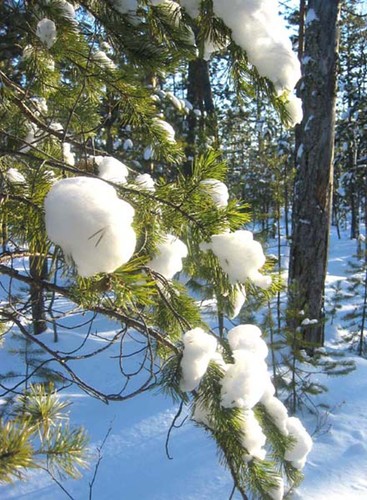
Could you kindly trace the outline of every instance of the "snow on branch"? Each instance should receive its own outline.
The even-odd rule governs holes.
[[[77,268],[78,274],[85,277],[89,277],[101,272],[110,273],[128,261],[134,253],[136,242],[136,236],[131,224],[133,220],[134,210],[128,203],[118,198],[117,194],[114,188],[101,180],[87,177],[76,177],[61,180],[54,184],[47,195],[45,202],[45,215],[47,235],[51,241],[61,247],[65,255],[72,258]]]

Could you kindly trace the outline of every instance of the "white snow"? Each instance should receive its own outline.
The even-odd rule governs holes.
[[[43,18],[42,20],[38,22],[36,32],[37,37],[48,47],[46,48],[51,48],[54,43],[55,43],[57,36],[55,23],[51,20],[47,18]]]
[[[303,118],[302,100],[292,94],[290,94],[287,101],[285,105],[287,111],[290,117],[287,120],[287,125],[292,128],[297,124],[301,123]]]
[[[214,336],[207,333],[201,328],[197,327],[185,333],[183,337],[183,341],[184,347],[182,360],[181,361],[182,377],[180,384],[181,389],[186,392],[194,390],[200,383],[202,378],[205,374],[210,361],[217,347],[217,342]]]
[[[57,0],[57,2],[62,11],[63,16],[70,21],[74,22],[75,18],[75,10],[72,4],[71,4],[65,0]]]
[[[177,110],[181,111],[183,108],[181,100],[176,97],[173,93],[168,91],[167,93],[166,91],[166,96]]]
[[[155,182],[151,175],[147,173],[143,174],[141,174],[137,175],[134,182],[142,189],[144,189],[150,191],[155,191]]]
[[[208,193],[217,207],[222,208],[226,207],[228,205],[228,201],[229,195],[227,186],[222,182],[216,179],[207,178],[200,182],[200,186]]]
[[[43,131],[38,129],[38,127],[34,124],[30,123],[29,125],[28,123],[28,131],[26,136],[23,140],[24,144],[20,149],[21,152],[27,152],[31,149],[31,145],[32,146],[36,147],[37,143],[44,137],[44,135]]]
[[[126,202],[118,198],[117,194],[114,188],[103,181],[95,178],[81,177],[61,179],[53,185],[45,200],[45,217],[47,234],[50,240],[61,247],[65,255],[72,258],[77,268],[78,274],[85,277],[89,277],[102,272],[111,273],[130,259],[134,252],[136,241],[135,233],[131,226],[135,210]]]
[[[286,424],[289,434],[295,441],[290,448],[286,451],[285,455],[285,459],[291,462],[294,467],[300,469],[304,467],[307,457],[312,448],[312,440],[310,436],[299,419],[296,417],[289,417]]]
[[[236,284],[238,285],[235,285],[234,296],[233,313],[230,319],[232,319],[232,320],[236,318],[240,312],[246,300],[246,291],[244,286],[240,284]]]
[[[237,350],[233,352],[235,363],[229,364],[226,372],[221,382],[222,386],[221,395],[221,403],[223,407],[230,408],[236,407],[248,410],[252,409],[255,404],[259,402],[264,392],[268,376],[266,363],[259,357],[250,352],[243,350]]]
[[[306,326],[314,324],[317,324],[318,322],[318,320],[317,319],[313,319],[306,318],[302,321],[301,325],[303,326]]]
[[[124,184],[126,183],[129,171],[126,165],[115,158],[107,156],[95,156],[94,159],[98,167],[99,178],[100,177],[105,180],[118,184]]]
[[[71,145],[68,143],[63,143],[62,145],[63,155],[64,161],[68,164],[72,166],[76,165],[75,164],[75,156],[73,152],[71,150]]]
[[[265,256],[261,244],[253,239],[252,232],[245,230],[239,230],[232,233],[225,233],[213,235],[209,243],[203,243],[199,246],[203,251],[210,250],[216,255],[224,272],[228,274],[229,281],[233,284],[240,283],[244,283],[248,278],[257,281],[257,283],[261,282],[262,275],[259,273],[259,269],[265,264]],[[263,285],[267,283],[269,279],[265,279],[265,283],[260,283]]]
[[[289,434],[288,427],[288,413],[287,409],[283,403],[277,398],[273,396],[274,397],[266,398],[264,402],[262,397],[262,401],[267,411],[271,417],[274,423],[282,433],[282,434],[286,436]]]
[[[219,500],[229,498],[233,483],[229,473],[218,463],[215,443],[204,432],[187,421],[171,434],[170,451],[174,460],[167,460],[164,447],[168,431],[178,407],[159,393],[152,396],[150,392],[121,403],[106,405],[98,399],[87,397],[78,389],[74,387],[62,391],[66,398],[71,398],[74,404],[69,408],[74,425],[83,425],[90,435],[92,451],[101,444],[110,425],[112,430],[102,451],[103,456],[92,494],[97,498],[120,498],[123,480],[124,496],[141,500]],[[319,373],[318,380],[328,387],[328,392],[321,394],[313,401],[317,404],[327,404],[329,409],[325,411],[320,408],[318,417],[302,412],[303,425],[313,434],[314,444],[303,470],[305,479],[292,494],[293,500],[361,500],[367,498],[367,401],[366,395],[367,360],[359,357],[343,346],[338,328],[341,323],[346,327],[341,317],[348,307],[354,308],[359,302],[360,296],[354,295],[334,319],[333,324],[326,322],[326,345],[338,353],[343,349],[346,360],[355,359],[357,370],[343,377],[329,377]],[[29,481],[0,486],[0,495],[3,500],[22,498],[29,500],[62,500],[67,496],[47,475],[38,471],[27,476]],[[71,353],[86,341],[86,349],[91,350],[101,345],[100,335],[115,334],[120,325],[99,317],[94,325],[98,331],[98,337],[88,336],[88,329],[77,327],[86,318],[76,314],[65,319],[73,330],[61,328],[58,349]],[[329,267],[326,290],[326,301],[336,295],[332,287],[337,278],[346,284],[348,279],[347,263],[355,252],[356,242],[350,239],[348,230],[343,231],[339,241],[335,228],[332,228]],[[108,351],[99,355],[97,371],[95,363],[75,363],[75,370],[89,383],[110,392],[116,390],[120,371],[113,368],[119,354],[120,343],[114,343],[113,355]],[[81,480],[65,479],[62,484],[74,498],[81,499],[88,496],[96,462],[93,454],[90,469],[85,471]],[[18,348],[12,335],[5,338],[5,347],[0,350],[0,364],[3,370],[25,371],[23,359],[8,353]],[[275,393],[270,381],[261,399],[262,403]],[[46,335],[44,341],[55,348],[51,335]],[[140,476],[144,465],[144,481],[137,480]],[[280,500],[281,496],[274,493],[274,500]]]
[[[160,129],[164,132],[165,137],[167,141],[171,143],[175,143],[175,132],[172,126],[167,122],[166,121],[159,118],[154,118],[153,123]]]
[[[247,458],[245,455],[245,459],[249,460],[253,458],[257,458],[264,461],[266,454],[266,450],[263,448],[266,442],[266,437],[253,411],[252,410],[248,410],[243,412],[243,424],[242,429],[243,433],[242,444],[248,453]]]
[[[25,184],[26,180],[23,174],[17,169],[13,167],[8,169],[5,174],[6,178],[10,184]]]
[[[269,492],[268,492],[270,496],[273,500],[282,500],[284,495],[284,482],[282,478],[279,478],[278,483],[278,487],[275,487],[269,490]]]
[[[149,160],[152,158],[153,154],[153,150],[152,146],[147,146],[144,150],[143,156],[144,160],[148,161]]]
[[[125,140],[123,144],[123,148],[126,152],[127,151],[131,149],[133,149],[133,141],[129,138]]]
[[[259,327],[255,325],[249,324],[241,324],[231,329],[228,333],[228,339],[231,349],[234,351],[241,349],[244,349],[259,357],[264,360],[268,354],[268,348],[266,343],[261,337],[262,333]]]
[[[224,0],[213,0],[213,6],[215,14],[222,19],[232,31],[232,37],[235,42],[246,51],[249,61],[255,65],[260,75],[269,78],[274,84],[276,91],[280,94],[287,90],[291,91],[301,76],[299,60],[292,49],[292,45],[285,24],[278,15],[278,4],[272,0],[258,0],[238,1],[229,3]]]
[[[114,70],[116,67],[115,63],[108,57],[104,51],[100,50],[97,50],[92,56],[94,61],[105,68],[109,69],[110,70]]]
[[[188,252],[186,245],[178,238],[171,234],[167,234],[162,242],[157,245],[157,251],[155,257],[146,265],[155,272],[160,274],[169,280],[173,278],[176,273],[182,270],[182,259],[186,257]]]

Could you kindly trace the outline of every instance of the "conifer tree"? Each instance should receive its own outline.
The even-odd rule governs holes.
[[[219,339],[204,322],[194,299],[189,295],[184,280],[173,279],[183,266],[187,277],[201,279],[201,269],[207,269],[206,279],[233,312],[234,295],[269,289],[272,280],[262,273],[266,260],[261,246],[243,226],[249,220],[244,205],[230,199],[223,181],[227,170],[218,152],[211,148],[194,157],[191,175],[182,175],[181,167],[186,161],[183,144],[162,112],[154,83],[174,73],[183,61],[193,61],[206,43],[225,51],[237,95],[245,95],[255,83],[268,98],[288,126],[300,121],[300,101],[291,94],[299,76],[299,67],[284,28],[279,25],[276,8],[268,0],[238,3],[236,12],[221,0],[183,1],[110,1],[82,0],[77,8],[66,0],[4,1],[1,7],[3,27],[0,33],[0,43],[10,56],[0,60],[0,87],[2,96],[0,140],[1,156],[2,249],[0,267],[8,295],[0,308],[1,319],[12,324],[25,338],[40,347],[59,368],[59,377],[104,402],[125,400],[157,386],[183,404],[191,405],[193,419],[212,436],[242,498],[283,498],[284,490],[298,484],[312,441],[297,417],[289,417],[286,408],[276,397],[264,360],[268,350],[256,325],[239,325]],[[58,311],[58,303],[66,300],[84,312],[113,318],[120,326],[113,338],[106,340],[104,347],[87,354],[52,349],[40,334],[46,324],[58,323],[50,311]],[[59,449],[56,440],[31,447],[32,398],[25,395],[22,404],[30,429],[9,419],[4,425],[4,435],[13,436],[23,461],[13,464],[6,450],[2,457],[0,478],[11,479],[19,468],[33,467],[35,454]],[[96,357],[120,341],[119,364],[124,387],[112,394],[87,384],[78,371],[78,361]],[[66,447],[58,467],[72,475],[74,464]],[[83,448],[84,439],[73,434],[66,438],[57,430],[63,441]],[[124,371],[125,356],[140,366],[132,375]],[[125,353],[127,335],[137,335],[135,351]],[[41,437],[50,435],[47,419],[41,421]],[[144,175],[144,160],[152,163],[151,176]],[[33,314],[34,330],[28,327]]]

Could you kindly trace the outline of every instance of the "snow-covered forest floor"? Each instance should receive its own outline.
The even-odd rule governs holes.
[[[0,487],[0,499],[55,500],[72,499],[119,500],[224,500],[230,497],[232,486],[231,476],[218,463],[215,446],[205,433],[182,415],[178,421],[183,424],[172,431],[168,445],[168,459],[166,447],[167,433],[179,408],[162,394],[151,392],[125,401],[107,405],[84,394],[73,386],[63,389],[62,396],[72,401],[70,414],[73,425],[83,425],[89,433],[91,451],[89,468],[80,480],[67,480],[58,485],[44,472],[31,472],[27,481]],[[326,348],[355,361],[356,369],[346,376],[328,377],[322,374],[314,375],[316,381],[326,386],[328,391],[312,399],[318,407],[318,414],[314,415],[304,411],[298,415],[314,438],[314,446],[304,470],[305,478],[301,486],[290,498],[307,500],[367,498],[367,400],[366,396],[367,374],[367,360],[359,357],[344,338],[350,329],[351,319],[344,316],[363,304],[363,296],[361,287],[353,294],[348,291],[348,283],[351,278],[351,261],[356,261],[357,242],[349,239],[346,231],[339,241],[333,228],[330,252],[326,299],[328,318],[326,330]],[[67,316],[63,321],[64,328],[59,330],[59,344],[53,343],[51,332],[41,335],[51,348],[70,352],[82,346],[80,352],[87,353],[100,346],[115,333],[116,325],[98,317],[94,319],[87,342],[85,338],[91,325],[85,323],[88,318],[76,312]],[[93,358],[74,362],[77,374],[89,384],[107,392],[117,392],[121,386],[121,376],[116,358],[121,346],[117,345]],[[19,345],[19,337],[15,334],[7,336],[0,352],[0,368],[2,373],[9,371],[25,373],[24,356],[31,357],[38,354],[28,352],[22,357],[14,353]],[[125,346],[127,350],[135,344],[127,339]],[[59,305],[65,311],[69,305],[64,303]],[[340,306],[331,313],[336,303]]]

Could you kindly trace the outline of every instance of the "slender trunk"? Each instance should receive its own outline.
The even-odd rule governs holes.
[[[213,97],[210,79],[209,66],[209,62],[202,59],[197,59],[189,62],[188,75],[187,99],[193,105],[194,109],[201,111],[201,116],[197,116],[195,112],[191,111],[188,116],[188,126],[186,154],[189,159],[185,168],[185,173],[190,175],[191,171],[192,162],[191,158],[196,155],[198,144],[200,147],[200,135],[204,127],[208,127],[207,135],[212,135],[218,140],[217,122]]]
[[[31,285],[30,290],[31,307],[32,311],[33,329],[35,335],[43,333],[47,328],[46,316],[45,297],[42,289],[37,282],[47,277],[48,273],[47,259],[43,256],[31,256],[29,260],[30,271],[30,275],[35,279],[35,283]]]
[[[364,293],[364,298],[362,314],[362,321],[360,334],[358,352],[359,356],[363,356],[364,346],[364,333],[366,321],[367,309],[367,266],[365,272]]]
[[[289,280],[289,327],[295,330],[299,325],[300,320],[295,312],[303,310],[308,318],[317,320],[317,324],[311,324],[304,329],[304,341],[312,354],[314,346],[323,345],[324,335],[324,287],[326,275],[332,200],[333,180],[333,167],[336,91],[336,66],[339,35],[337,25],[341,0],[309,0],[308,8],[313,20],[306,25],[305,36],[305,54],[309,60],[303,67],[304,74],[301,94],[303,98],[304,116],[300,129],[300,142],[303,146],[303,154],[298,160],[294,193],[292,226],[293,230],[290,257]]]

